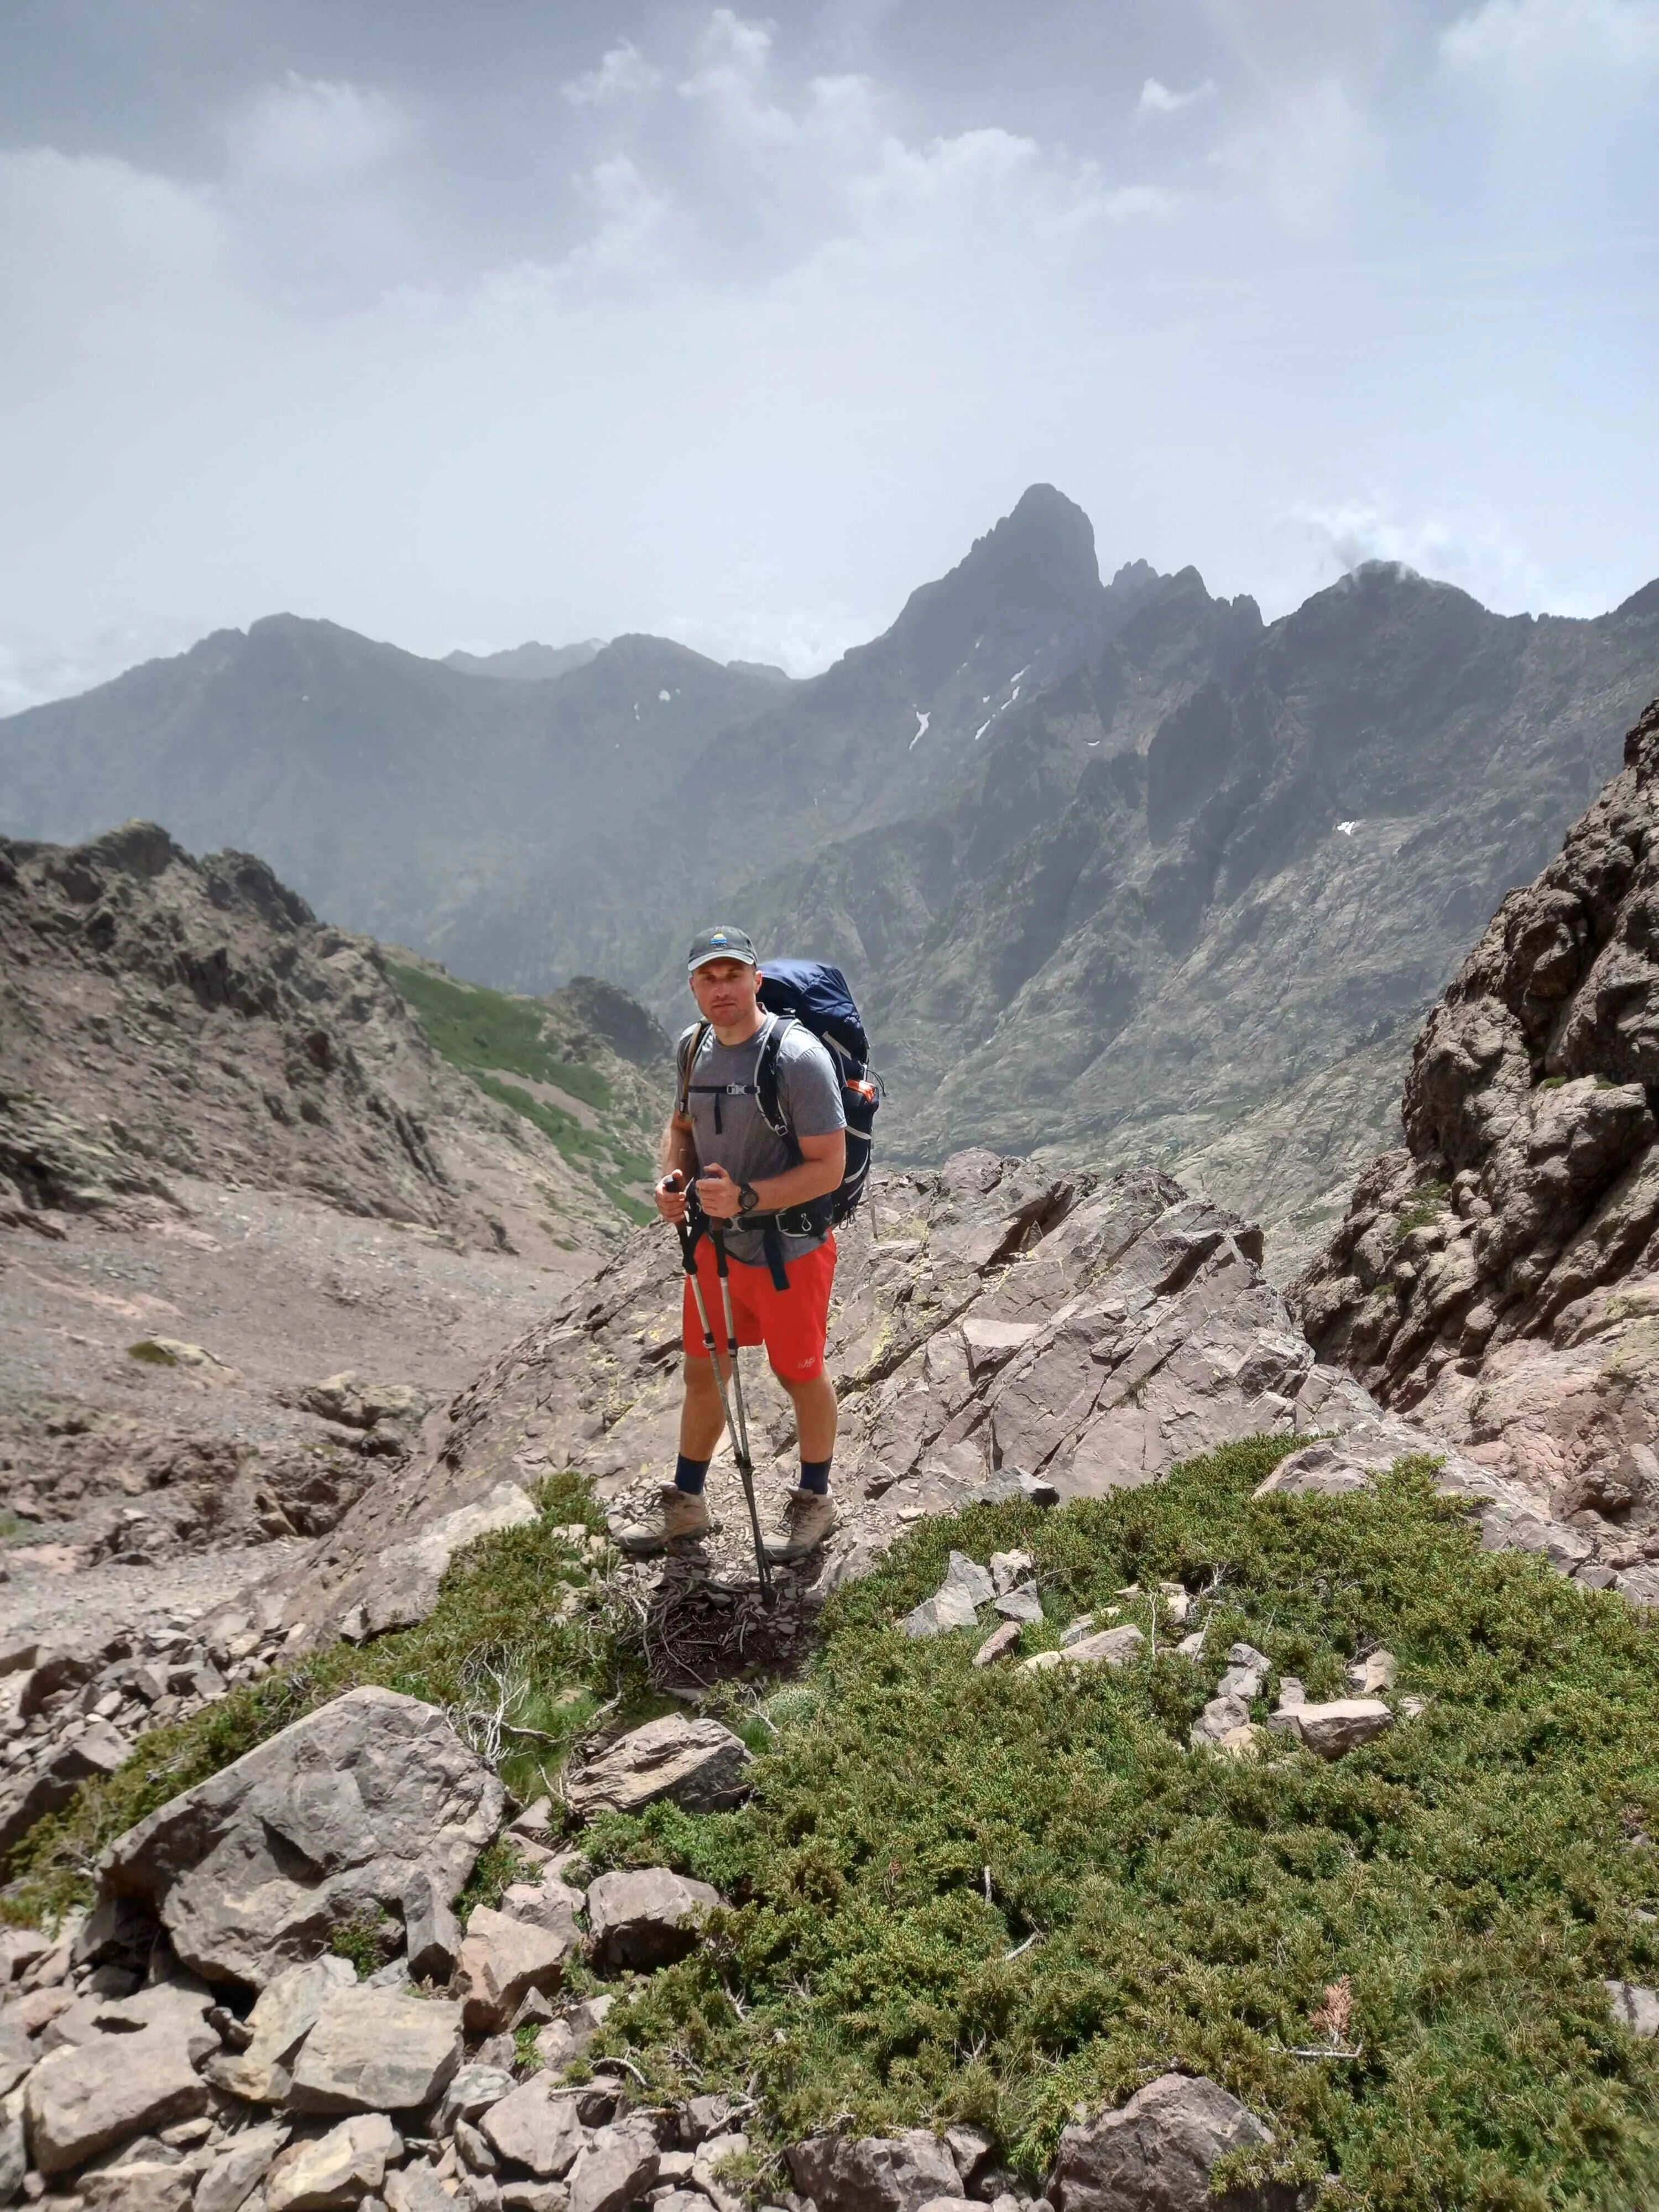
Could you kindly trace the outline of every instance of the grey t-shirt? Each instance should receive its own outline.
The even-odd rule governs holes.
[[[776,1018],[768,1015],[753,1038],[737,1047],[726,1047],[708,1030],[691,1073],[688,1110],[693,1123],[693,1144],[699,1170],[719,1164],[738,1183],[778,1176],[793,1164],[788,1148],[767,1123],[756,1098],[740,1087],[754,1085],[762,1045]],[[777,1073],[779,1101],[787,1124],[799,1138],[828,1134],[846,1127],[839,1079],[828,1050],[803,1024],[791,1021],[780,1045]],[[763,1233],[732,1224],[726,1229],[726,1250],[732,1260],[759,1267],[766,1265]],[[824,1243],[823,1236],[782,1236],[786,1259],[794,1259]],[[683,1083],[687,1054],[697,1030],[695,1024],[682,1033],[677,1046],[677,1073]]]

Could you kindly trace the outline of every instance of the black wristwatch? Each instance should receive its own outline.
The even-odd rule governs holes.
[[[759,1206],[758,1194],[752,1184],[745,1182],[738,1187],[738,1210],[740,1215],[745,1215],[757,1210]]]

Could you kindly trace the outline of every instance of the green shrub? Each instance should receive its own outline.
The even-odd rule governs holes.
[[[1258,1441],[1182,1466],[1163,1484],[1052,1513],[1002,1505],[918,1526],[874,1576],[834,1597],[808,1689],[763,1707],[779,1732],[744,1810],[699,1819],[664,1805],[589,1832],[595,1863],[666,1862],[719,1885],[732,1904],[701,1952],[645,1984],[605,2032],[663,2095],[755,2085],[763,2106],[750,2128],[779,2143],[840,2116],[857,2133],[954,2117],[986,2127],[1034,2179],[1074,2108],[1120,2100],[1171,2066],[1219,2079],[1271,2123],[1285,2178],[1334,2176],[1322,2201],[1389,2212],[1638,2205],[1659,2180],[1659,2053],[1614,2028],[1601,1978],[1652,1980],[1659,1945],[1640,1913],[1659,1898],[1659,1631],[1615,1596],[1587,1592],[1523,1556],[1480,1553],[1463,1512],[1436,1497],[1425,1467],[1405,1467],[1364,1497],[1251,1498],[1285,1446]],[[953,1546],[979,1558],[1019,1545],[1034,1553],[1050,1622],[1026,1635],[1041,1645],[1078,1610],[1151,1622],[1149,1602],[1119,1592],[1168,1578],[1212,1595],[1201,1665],[1160,1644],[1124,1671],[973,1669],[974,1632],[910,1643],[892,1624],[937,1584]],[[1278,1740],[1259,1764],[1188,1751],[1186,1732],[1239,1637],[1319,1693],[1339,1693],[1348,1659],[1386,1644],[1426,1713],[1330,1765]]]

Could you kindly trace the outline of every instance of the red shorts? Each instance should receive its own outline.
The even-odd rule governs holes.
[[[781,1293],[774,1285],[769,1268],[728,1261],[730,1288],[738,1346],[764,1345],[771,1368],[781,1378],[791,1382],[812,1380],[823,1373],[830,1300],[836,1259],[836,1244],[832,1235],[819,1247],[785,1264],[789,1289]],[[712,1243],[704,1236],[696,1246],[696,1267],[717,1347],[726,1350],[724,1310]],[[706,1358],[708,1355],[691,1283],[684,1283],[683,1322],[684,1350],[690,1358]]]

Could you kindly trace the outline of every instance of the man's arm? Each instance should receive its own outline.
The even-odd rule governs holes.
[[[838,1129],[820,1136],[799,1136],[796,1141],[803,1157],[800,1164],[777,1176],[761,1179],[753,1184],[760,1212],[769,1212],[791,1210],[836,1188],[845,1176],[846,1132]],[[698,1179],[698,1194],[704,1210],[712,1218],[729,1219],[739,1218],[738,1187],[720,1164],[713,1162]]]
[[[665,1126],[659,1150],[661,1176],[653,1194],[660,1218],[677,1225],[684,1218],[686,1206],[685,1192],[696,1173],[693,1125],[672,1110]]]

